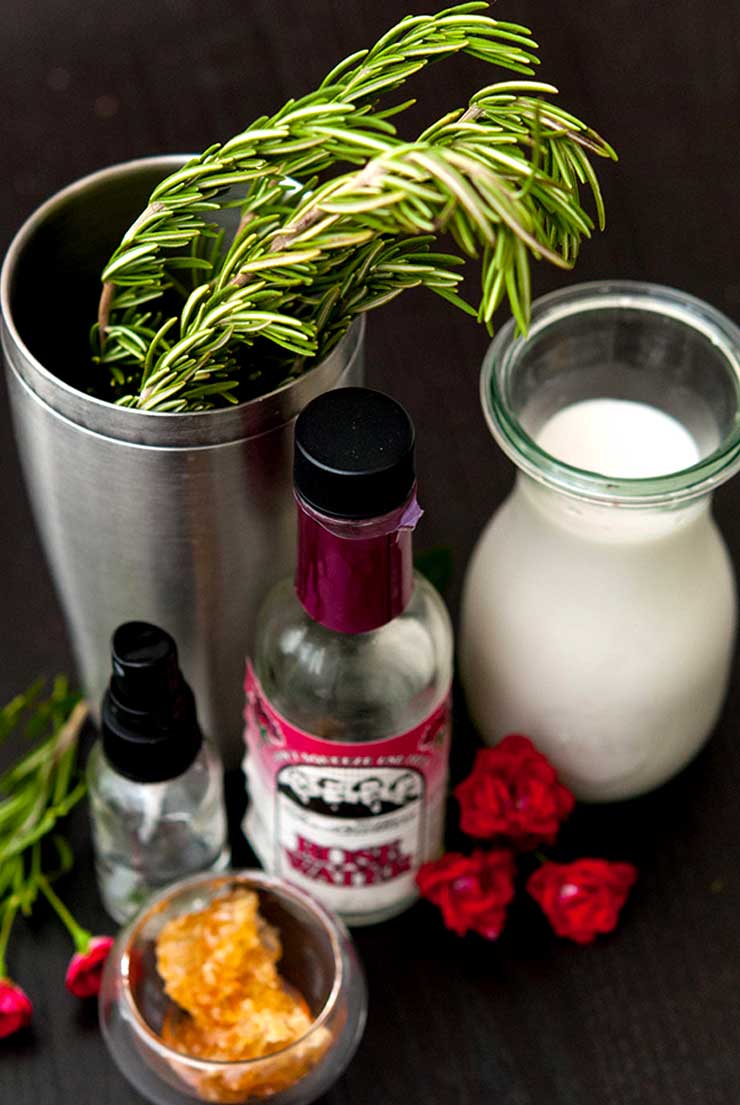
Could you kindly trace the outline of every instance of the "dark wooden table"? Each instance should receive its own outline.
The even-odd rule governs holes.
[[[617,933],[586,949],[555,940],[531,903],[517,906],[498,944],[448,935],[433,910],[422,903],[401,918],[356,935],[370,980],[368,1032],[348,1072],[325,1100],[333,1105],[736,1105],[740,1097],[740,746],[740,682],[736,674],[714,739],[693,765],[660,792],[629,804],[579,809],[562,838],[562,855],[586,852],[635,861],[641,876]],[[337,59],[368,43],[406,11],[424,11],[416,0],[129,0],[119,5],[86,0],[4,0],[0,38],[1,149],[0,251],[24,216],[58,187],[105,164],[147,154],[198,150],[316,83]],[[585,246],[575,279],[619,276],[670,284],[705,298],[737,320],[740,315],[740,204],[740,8],[731,0],[716,0],[709,8],[686,0],[594,0],[589,5],[499,0],[498,17],[532,24],[543,52],[542,76],[560,85],[563,103],[601,130],[619,150],[621,162],[603,173],[609,220],[608,233]],[[448,598],[456,614],[462,575],[473,541],[512,481],[512,469],[488,438],[477,403],[477,374],[487,338],[473,323],[428,295],[412,293],[372,317],[368,340],[369,382],[392,392],[411,409],[418,428],[421,478],[426,513],[418,543],[454,547],[455,578]],[[110,1062],[98,1032],[95,1008],[78,1005],[61,986],[69,946],[54,920],[41,911],[31,925],[18,924],[11,967],[33,998],[37,1012],[32,1032],[0,1043],[1,1105],[121,1105],[140,1102]],[[0,558],[0,700],[4,701],[39,673],[72,669],[64,624],[35,535],[17,464],[4,391],[0,399],[0,484],[2,495]],[[490,77],[480,65],[451,63],[420,78],[416,124],[440,114]],[[111,928],[96,898],[85,821],[81,813],[71,827],[80,860],[64,891],[85,923],[98,932]],[[717,495],[716,512],[736,563],[740,565],[740,521],[737,483]],[[455,770],[464,771],[475,738],[460,722]],[[538,295],[566,281],[541,265],[535,275]]]

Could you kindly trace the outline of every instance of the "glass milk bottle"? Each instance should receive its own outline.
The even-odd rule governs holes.
[[[629,282],[579,285],[536,302],[528,338],[516,338],[510,322],[493,341],[481,372],[483,413],[496,440],[518,468],[515,487],[480,537],[468,570],[463,601],[460,666],[471,715],[488,744],[515,730],[529,735],[557,767],[564,782],[582,799],[599,801],[632,797],[659,785],[683,767],[701,747],[714,726],[726,692],[736,626],[735,581],[727,550],[711,515],[711,493],[740,467],[740,333],[730,321],[701,301],[667,288]]]

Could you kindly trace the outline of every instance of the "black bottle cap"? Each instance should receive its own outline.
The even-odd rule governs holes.
[[[367,388],[352,387],[331,390],[318,396],[299,415],[295,430],[294,483],[299,496],[320,513],[343,519],[365,519],[379,517],[399,507],[407,500],[415,484],[414,428],[409,416],[401,405],[385,394]]]
[[[162,782],[179,776],[192,764],[202,745],[202,735],[198,725],[194,697],[179,668],[175,640],[163,630],[146,622],[128,622],[118,627],[112,638],[112,678],[103,699],[101,724],[104,755],[113,769],[131,780],[144,783]]]

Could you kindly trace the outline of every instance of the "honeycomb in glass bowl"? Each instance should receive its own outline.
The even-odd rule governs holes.
[[[249,1068],[200,1071],[177,1066],[178,1071],[204,1100],[241,1102],[253,1097],[266,1096],[293,1084],[317,1063],[330,1043],[330,1032],[323,1026],[310,1031],[313,1019],[304,998],[284,981],[276,968],[282,952],[279,933],[260,916],[256,892],[239,887],[216,899],[203,909],[173,918],[164,925],[156,941],[157,967],[166,992],[175,1004],[167,1011],[162,1028],[162,1041],[173,1050],[195,1058],[231,1062],[243,1060],[265,1060]]]

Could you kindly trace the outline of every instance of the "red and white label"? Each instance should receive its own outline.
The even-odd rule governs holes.
[[[392,909],[415,895],[415,873],[421,864],[437,856],[442,849],[450,732],[450,702],[446,698],[422,724],[407,732],[379,741],[356,743],[326,741],[295,727],[279,714],[267,700],[250,664],[246,680],[247,699],[245,740],[248,748],[244,764],[251,802],[244,822],[244,832],[264,867],[307,890],[334,911],[355,917]]]

